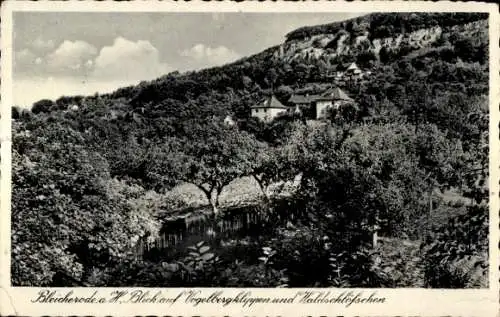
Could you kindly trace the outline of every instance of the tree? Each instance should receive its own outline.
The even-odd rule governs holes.
[[[385,46],[384,46],[380,49],[379,54],[379,58],[382,63],[387,64],[393,61],[396,55],[391,49]]]
[[[418,233],[414,225],[416,221],[425,215],[430,197],[428,193],[437,187],[444,188],[458,184],[458,176],[462,166],[463,156],[459,141],[446,139],[445,134],[431,126],[423,125],[418,134],[404,123],[389,123],[391,124],[346,127],[337,125],[321,128],[303,138],[295,136],[295,143],[298,150],[293,157],[300,157],[303,163],[290,165],[299,166],[303,172],[301,193],[309,203],[306,209],[313,210],[316,218],[323,218],[325,214],[338,214],[339,221],[361,235],[372,234],[376,235],[379,229],[385,234],[414,236]],[[329,219],[324,219],[324,223],[330,223]]]
[[[274,90],[275,85],[278,78],[278,74],[274,68],[272,68],[268,70],[266,77],[266,82],[271,89]]]
[[[59,123],[39,125],[37,130],[28,133],[19,131],[14,134],[12,213],[12,281],[13,285],[34,286],[68,286],[68,283],[80,285],[88,285],[92,275],[98,270],[102,271],[125,258],[132,249],[132,237],[144,235],[144,231],[151,231],[150,224],[154,222],[148,209],[139,210],[130,204],[124,197],[131,198],[130,194],[116,196],[117,190],[110,187],[109,168],[108,163],[101,155],[86,148],[84,140],[79,133]],[[28,144],[30,151],[23,150]]]
[[[46,113],[51,111],[54,105],[54,102],[51,100],[47,99],[43,99],[34,103],[31,110],[35,114],[42,113]]]
[[[377,60],[377,58],[374,52],[369,50],[366,50],[357,55],[356,60],[356,62],[359,66],[360,67],[364,69],[367,68],[371,68]]]
[[[410,236],[414,236],[414,224],[427,208],[425,202],[429,192],[435,189],[437,174],[441,169],[449,171],[448,166],[452,166],[448,158],[449,154],[441,141],[442,134],[431,129],[421,132],[422,136],[434,132],[438,135],[432,137],[435,142],[435,149],[425,141],[420,139],[411,128],[404,124],[396,123],[381,125],[360,127],[353,136],[346,141],[346,148],[350,148],[352,152],[358,151],[355,162],[360,169],[364,170],[366,174],[374,176],[371,180],[374,185],[372,194],[376,196],[374,200],[376,208],[372,209],[374,225],[379,225],[384,233],[394,235],[400,235],[404,233]],[[441,162],[437,162],[439,153],[441,153]],[[418,150],[425,145],[427,150]],[[444,171],[441,175],[448,175]]]
[[[14,119],[19,119],[21,116],[21,111],[19,107],[17,106],[13,106],[11,112],[11,118]]]
[[[417,133],[420,125],[426,120],[425,115],[428,111],[432,104],[431,100],[432,94],[432,87],[421,78],[417,77],[411,80],[412,85],[406,85],[406,96],[404,101],[403,110],[403,114],[407,115],[410,121],[414,126]]]
[[[296,131],[290,139],[291,143],[287,152],[290,159],[289,165],[302,172],[301,185],[295,197],[303,221],[311,222],[316,234],[324,237],[329,241],[337,241],[331,250],[332,256],[337,257],[346,247],[356,253],[371,242],[370,235],[376,222],[377,213],[380,209],[376,190],[381,185],[374,174],[366,170],[368,166],[362,148],[353,138],[356,129],[352,126],[348,127],[324,125],[314,128],[304,127]]]
[[[284,147],[279,145],[275,146],[270,146],[261,142],[257,147],[257,154],[254,160],[254,166],[250,173],[257,182],[265,198],[266,202],[270,202],[271,197],[268,190],[270,185],[274,183],[285,182],[293,179],[297,175],[297,171],[290,166],[286,156]]]
[[[481,39],[481,37],[477,38],[468,37],[468,36],[459,35],[459,37],[452,42],[454,45],[454,49],[457,56],[463,60],[469,62],[480,62],[481,64],[485,63],[488,59],[488,48],[487,41]],[[476,42],[479,40],[479,43]]]
[[[296,71],[297,80],[300,84],[304,84],[305,83],[309,80],[311,68],[307,65],[303,63],[299,63],[294,67],[295,73]]]
[[[347,127],[354,122],[358,120],[360,112],[357,106],[352,103],[348,103],[339,106],[338,108],[332,108],[328,109],[327,118],[333,123],[331,124],[336,124],[340,126],[345,126]]]
[[[228,127],[217,120],[212,121],[196,122],[190,121],[186,123],[186,127],[189,131],[189,137],[178,138],[173,140],[168,144],[159,145],[160,149],[156,149],[150,160],[152,166],[149,169],[153,179],[163,179],[160,184],[169,183],[175,180],[193,184],[205,194],[215,216],[218,214],[220,205],[219,198],[224,188],[235,179],[242,176],[249,175],[255,156],[255,139],[245,132],[239,130],[235,127]]]
[[[452,217],[449,222],[436,229],[428,241],[422,245],[423,256],[425,268],[425,286],[437,288],[484,288],[488,286],[488,269],[489,271],[488,252],[489,247],[488,232],[489,221],[488,212],[488,208],[486,204],[467,206],[466,213]]]
[[[280,86],[276,89],[275,94],[276,96],[279,100],[288,101],[289,99],[292,95],[294,91],[293,90],[293,89],[288,86],[287,86],[281,85],[283,86]]]
[[[461,185],[465,197],[470,198],[475,204],[479,204],[484,201],[488,201],[489,191],[489,187],[488,183],[489,173],[488,169],[489,165],[489,159],[488,150],[489,152],[488,137],[489,134],[487,128],[481,133],[480,140],[476,143],[476,147],[474,150],[467,152],[464,161],[465,168],[459,172],[461,177],[462,184]]]

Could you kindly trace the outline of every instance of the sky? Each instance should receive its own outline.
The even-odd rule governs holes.
[[[36,101],[44,98],[55,99],[63,95],[87,95],[110,92],[118,88],[153,79],[172,71],[186,71],[221,65],[258,52],[283,42],[287,33],[301,26],[322,24],[343,20],[360,15],[360,13],[217,13],[172,13],[124,12],[120,13],[76,12],[15,12],[13,23],[13,96],[15,105],[28,108]]]

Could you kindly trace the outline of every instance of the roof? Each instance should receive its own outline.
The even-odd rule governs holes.
[[[351,66],[350,64],[348,68],[347,66],[347,69],[354,69],[358,68],[358,64],[357,66],[356,63],[351,63]]]
[[[353,101],[353,99],[348,96],[344,91],[337,87],[333,88],[330,88],[318,98],[316,99],[319,100],[336,100]]]
[[[280,102],[278,101],[274,95],[268,97],[262,102],[258,104],[251,107],[252,108],[273,108],[284,109],[289,109]]]
[[[342,71],[349,72],[358,70],[359,68],[355,62],[353,62],[349,63],[337,64],[336,67],[337,70]]]
[[[354,63],[352,63],[348,66],[347,70],[353,70],[358,69],[358,65],[357,67],[356,63],[352,62]]]
[[[319,96],[315,95],[307,95],[293,94],[289,100],[290,103],[297,104],[305,104],[314,102],[317,98]]]
[[[345,72],[347,73],[351,73],[358,74],[362,73],[361,69],[359,69],[359,68],[355,63],[351,63],[347,68]]]

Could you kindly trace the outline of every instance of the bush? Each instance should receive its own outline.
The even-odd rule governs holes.
[[[43,99],[34,103],[31,110],[34,114],[43,113],[47,113],[53,110],[54,102],[51,100],[45,99]]]
[[[369,68],[373,66],[374,62],[378,61],[377,60],[377,57],[374,52],[370,51],[365,51],[357,55],[356,60],[357,64],[362,68]]]
[[[432,235],[428,237],[428,241],[423,245],[425,269],[425,282],[427,287],[444,288],[488,287],[488,208],[484,205],[479,206],[471,206],[466,214],[458,216],[450,220],[447,225],[435,231]]]
[[[15,106],[13,108],[12,106],[11,117],[13,119],[19,119],[21,115],[21,109],[20,111],[19,107]]]

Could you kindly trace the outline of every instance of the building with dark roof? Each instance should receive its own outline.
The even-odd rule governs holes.
[[[337,109],[344,105],[349,104],[354,104],[354,100],[347,95],[342,89],[337,87],[329,89],[324,93],[316,98],[315,106],[316,110],[316,119],[325,119],[329,109]]]
[[[307,105],[315,102],[315,101],[318,96],[316,95],[305,95],[295,94],[290,97],[289,102],[294,105],[299,105],[299,106],[303,105]]]
[[[294,105],[296,111],[300,110],[303,113],[308,115],[305,116],[317,119],[322,119],[326,117],[328,109],[333,108],[337,109],[341,106],[347,104],[354,104],[354,100],[346,94],[343,90],[338,87],[328,88],[324,93],[317,95],[304,95],[296,94],[291,97],[288,102]]]
[[[307,117],[314,117],[315,110],[314,109],[316,101],[316,99],[320,96],[315,94],[308,95],[310,94],[295,94],[293,95],[292,95],[288,102],[294,107],[294,112],[303,114]]]
[[[285,106],[280,102],[276,98],[274,95],[268,97],[262,102],[258,104],[251,107],[251,116],[259,119],[265,122],[269,122],[275,119],[278,115],[288,111],[289,108]]]
[[[336,85],[342,85],[348,82],[354,81],[355,82],[367,77],[367,76],[372,75],[370,71],[360,69],[355,62],[350,63],[338,64],[331,68],[326,78],[333,81]]]

